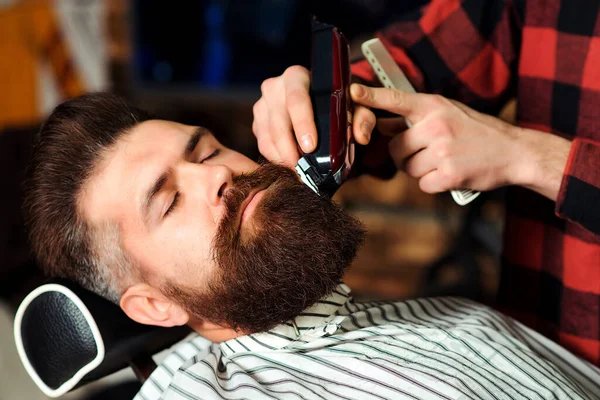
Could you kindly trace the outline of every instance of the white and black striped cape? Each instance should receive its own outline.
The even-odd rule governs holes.
[[[355,303],[349,295],[349,289],[341,283],[336,291],[291,321],[266,332],[245,336],[218,344],[210,342],[195,334],[176,345],[138,393],[134,400],[175,399],[430,399],[478,400],[483,399],[600,399],[600,370],[551,341],[510,318],[480,304],[461,298],[430,298],[397,302]]]

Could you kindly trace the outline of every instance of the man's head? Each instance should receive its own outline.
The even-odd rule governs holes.
[[[359,223],[330,201],[319,198],[300,182],[290,169],[270,164],[258,165],[241,154],[222,146],[210,132],[203,128],[150,119],[145,113],[128,105],[115,95],[93,94],[69,101],[57,107],[42,128],[36,143],[29,175],[25,207],[33,249],[51,275],[69,278],[119,304],[130,317],[141,323],[170,326],[188,323],[203,333],[226,326],[246,333],[264,330],[290,319],[333,289],[354,257],[364,235]]]

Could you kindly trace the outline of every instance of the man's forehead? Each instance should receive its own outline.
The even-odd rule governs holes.
[[[164,168],[177,157],[181,155],[181,150],[196,128],[169,121],[153,120],[143,122],[136,126],[128,133],[118,140],[114,147],[107,152],[86,184],[81,201],[84,213],[92,223],[110,221],[122,223],[124,219],[131,218],[135,210],[135,198],[139,189],[150,182],[154,175],[158,175],[160,170]]]
[[[145,148],[150,145],[152,150],[165,150],[165,147],[156,148],[154,145],[158,142],[167,147],[176,145],[179,142],[187,139],[195,131],[194,127],[170,121],[158,120],[149,120],[141,123],[132,128],[130,132],[119,141],[118,146],[137,149],[144,151],[149,149]]]

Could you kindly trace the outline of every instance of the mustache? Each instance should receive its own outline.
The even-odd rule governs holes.
[[[277,198],[281,199],[285,197],[305,198],[308,196],[318,202],[322,200],[310,189],[302,183],[293,169],[266,161],[261,163],[257,169],[251,172],[234,177],[231,188],[223,194],[224,211],[215,236],[212,241],[211,252],[211,258],[217,262],[219,255],[218,249],[225,253],[237,253],[247,240],[242,239],[241,210],[242,206],[251,193],[257,189],[269,187],[268,193],[264,197],[259,206],[254,212],[253,219],[255,229],[260,231],[265,229],[269,226],[266,215],[280,215],[287,212],[283,209],[289,209],[292,203],[288,201],[284,204],[280,204],[273,209],[273,200]],[[256,231],[250,235],[257,235]],[[296,205],[303,208],[301,204]]]
[[[258,189],[262,189],[270,186],[281,180],[285,180],[289,183],[294,181],[298,182],[298,185],[302,185],[294,171],[289,168],[263,161],[255,171],[234,177],[232,187],[224,193],[223,199],[225,208],[225,216],[223,219],[223,223],[230,219],[238,216],[242,205],[252,192]]]

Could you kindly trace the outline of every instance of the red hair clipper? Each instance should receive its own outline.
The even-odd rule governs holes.
[[[352,104],[349,91],[350,83],[350,72],[349,51],[347,41],[339,30],[332,25],[326,24],[313,19],[312,24],[312,54],[310,94],[318,136],[317,148],[311,153],[304,153],[296,166],[296,170],[302,181],[320,196],[330,198],[348,177],[354,160],[354,144],[351,125],[352,117]]]

